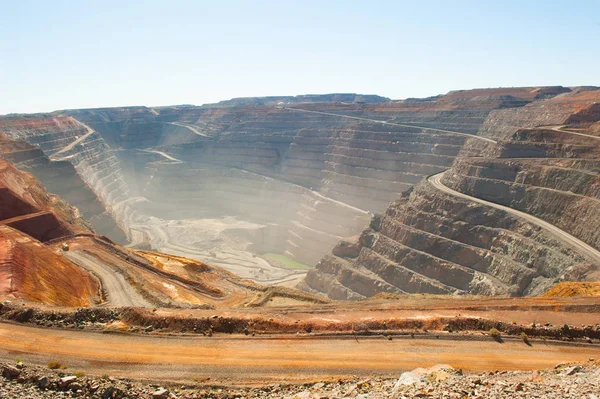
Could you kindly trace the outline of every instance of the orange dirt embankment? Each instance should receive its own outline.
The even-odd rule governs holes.
[[[600,358],[600,348],[596,345],[583,346],[579,345],[551,344],[535,341],[529,346],[519,340],[508,340],[502,344],[490,339],[483,341],[450,341],[443,339],[354,339],[302,339],[286,337],[272,337],[268,339],[235,336],[218,338],[164,337],[100,334],[78,331],[44,330],[25,326],[0,324],[0,357],[14,362],[15,352],[27,364],[46,364],[50,361],[58,361],[73,370],[82,370],[90,374],[153,380],[188,382],[201,379],[213,384],[246,384],[287,383],[328,379],[339,377],[384,375],[397,378],[402,371],[443,363],[468,372],[477,372],[493,370],[528,370],[550,368],[561,362],[585,362],[591,357]]]
[[[90,306],[98,298],[99,288],[97,281],[86,272],[82,270],[34,239],[18,231],[7,226],[0,226],[0,292],[5,295],[29,301],[40,302],[52,305],[77,307],[82,306]]]
[[[211,335],[217,333],[255,334],[259,336],[278,334],[309,336],[391,335],[458,336],[487,335],[492,328],[513,336],[523,332],[532,337],[540,337],[561,340],[573,340],[600,339],[600,298],[496,298],[474,297],[465,298],[431,297],[416,295],[399,299],[371,300],[356,302],[337,302],[325,305],[245,308],[195,309],[160,308],[100,308],[62,309],[38,305],[25,307],[20,304],[0,304],[0,319],[26,322],[36,325],[62,327],[83,323],[86,329],[97,330],[113,329],[155,334]]]
[[[541,296],[546,297],[581,297],[585,296],[590,297],[600,297],[600,282],[563,282],[554,286]]]
[[[238,276],[219,267],[182,257],[148,251],[136,251],[137,254],[148,260],[155,269],[172,276],[177,276],[177,280],[195,285],[212,298],[210,304],[221,308],[226,306],[233,307],[238,306],[257,307],[266,305],[275,298],[284,298],[306,304],[321,303],[326,303],[330,301],[321,296],[290,288],[262,285],[243,279]]]
[[[186,258],[148,251],[134,250],[92,237],[80,236],[67,239],[55,244],[57,249],[66,242],[72,252],[80,251],[91,255],[99,261],[127,276],[127,280],[146,296],[152,303],[163,304],[163,306],[217,308],[256,307],[268,305],[275,298],[309,304],[330,302],[328,300],[316,295],[289,288],[264,286],[241,278],[221,268]]]

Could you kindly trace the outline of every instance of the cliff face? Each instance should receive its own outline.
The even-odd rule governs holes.
[[[486,160],[471,158],[461,159],[457,161],[450,172],[446,174],[444,182],[447,186],[466,194],[511,207],[539,217],[564,230],[596,248],[600,248],[600,234],[597,229],[600,222],[600,139],[592,139],[571,133],[567,130],[528,129],[519,131],[508,140],[499,144],[496,153],[499,157]]]
[[[80,210],[84,218],[90,221],[95,231],[109,237],[118,242],[125,243],[127,238],[122,226],[122,218],[119,214],[118,202],[124,200],[127,194],[124,182],[120,180],[118,166],[114,157],[98,135],[90,132],[82,125],[71,118],[63,117],[26,117],[24,118],[0,118],[0,157],[12,163],[18,168],[30,172],[52,192],[64,198]]]
[[[427,182],[423,182],[404,198],[391,205],[383,216],[375,218],[369,229],[363,231],[358,242],[358,251],[349,254],[332,251],[338,256],[326,256],[306,278],[308,286],[337,299],[353,299],[371,296],[379,292],[454,294],[473,293],[487,295],[526,295],[541,293],[568,269],[573,273],[571,278],[578,279],[592,268],[590,262],[552,237],[536,226],[520,220],[505,212],[440,193]]]
[[[44,186],[34,177],[28,173],[17,170],[13,165],[4,160],[0,160],[0,192],[2,196],[0,203],[0,219],[3,224],[9,223],[15,223],[25,219],[30,215],[35,218],[51,215],[55,222],[48,222],[37,227],[41,229],[56,229],[62,231],[66,234],[89,231],[86,221],[82,219],[79,211],[61,198],[47,192]]]
[[[88,186],[69,161],[52,161],[41,149],[21,140],[15,140],[0,136],[0,158],[10,162],[18,168],[31,173],[43,184],[49,192],[57,194],[76,207],[81,212],[81,216],[90,222],[91,226],[96,232],[110,237],[117,242],[126,242],[126,235],[116,222],[96,193]]]
[[[484,200],[530,214],[561,229],[595,249],[600,249],[598,172],[600,151],[600,140],[594,137],[595,124],[600,117],[596,111],[600,90],[570,92],[534,101],[523,107],[495,110],[489,113],[478,134],[497,143],[468,140],[450,169],[438,180],[424,181],[389,207],[382,216],[376,216],[357,242],[351,244],[342,242],[307,275],[304,287],[326,293],[333,298],[362,298],[381,292],[475,293],[490,295],[537,295],[559,280],[596,280],[599,276],[600,262],[543,226],[505,210],[475,200]],[[341,250],[350,246],[353,251]]]
[[[61,199],[47,193],[42,185],[32,176],[16,169],[6,161],[0,160],[0,295],[7,295],[26,300],[62,306],[89,306],[98,298],[99,289],[97,281],[91,276],[46,247],[43,242],[88,231],[77,210]]]
[[[39,302],[52,305],[77,307],[93,305],[94,301],[99,299],[99,286],[97,280],[88,273],[71,263],[28,235],[16,229],[0,224],[0,294],[10,296],[28,301]]]

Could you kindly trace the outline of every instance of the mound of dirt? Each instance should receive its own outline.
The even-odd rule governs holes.
[[[541,296],[544,297],[564,297],[587,296],[600,296],[600,282],[564,282],[556,285],[551,288]]]

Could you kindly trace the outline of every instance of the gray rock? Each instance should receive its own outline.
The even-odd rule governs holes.
[[[576,374],[581,368],[580,366],[571,366],[573,367],[568,367],[563,370],[561,374],[569,376]]]
[[[162,387],[161,387],[152,393],[152,398],[155,399],[168,399],[170,395],[170,392],[166,389]]]
[[[59,385],[59,388],[68,388],[70,385],[71,384],[77,380],[77,377],[75,376],[67,376],[62,378],[61,378],[58,385]]]
[[[393,392],[395,392],[402,386],[407,386],[412,385],[418,383],[422,381],[421,377],[417,374],[412,372],[403,372],[400,377],[396,383],[393,389]]]
[[[79,383],[78,382],[74,382],[70,384],[69,385],[69,389],[74,392],[79,391],[77,390],[82,390],[83,386]]]
[[[41,389],[45,389],[50,385],[50,381],[48,377],[46,376],[41,376],[37,378],[37,386]]]
[[[10,365],[7,365],[3,367],[2,375],[9,378],[15,378],[19,376],[21,372],[18,368],[15,367]]]
[[[106,388],[102,391],[101,398],[103,399],[119,399],[124,397],[125,393],[120,389],[111,386]]]

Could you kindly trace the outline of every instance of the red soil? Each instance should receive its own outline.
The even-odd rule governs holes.
[[[98,296],[99,287],[97,281],[86,272],[82,270],[34,239],[8,226],[0,226],[0,292],[5,295],[11,295],[20,299],[54,305],[79,307],[91,305]]]

